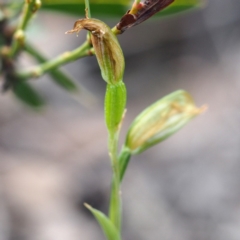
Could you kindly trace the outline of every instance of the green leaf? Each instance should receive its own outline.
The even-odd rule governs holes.
[[[162,11],[158,14],[156,15],[161,16],[166,16],[178,13],[184,12],[184,11],[192,9],[203,6],[204,0],[175,0],[171,5]]]
[[[134,0],[91,0],[90,4],[92,16],[96,17],[100,15],[105,16],[115,16],[119,17],[123,16],[130,7]],[[80,15],[84,15],[85,11],[85,7],[84,0],[42,0],[42,9],[48,9],[60,11],[68,13]],[[167,8],[159,13],[158,16],[164,16],[182,12],[190,9],[202,6],[205,0],[174,0],[176,1]]]
[[[101,227],[107,239],[108,240],[121,240],[120,234],[119,233],[116,228],[107,216],[98,210],[97,210],[93,208],[89,205],[85,203],[85,207],[89,209],[96,219]]]
[[[118,158],[119,163],[120,181],[122,181],[126,170],[128,166],[129,162],[131,158],[131,150],[130,152],[129,148],[123,147],[123,149],[122,149],[120,154]]]
[[[56,69],[49,72],[49,73],[52,77],[52,81],[53,81],[60,86],[66,90],[70,91],[71,92],[76,92],[78,89],[77,85],[69,78],[67,74],[63,72]]]
[[[39,108],[43,106],[44,105],[44,101],[43,100],[38,94],[29,84],[25,82],[17,81],[18,82],[14,83],[13,90],[13,92],[18,99],[19,99],[27,105],[34,108]]]

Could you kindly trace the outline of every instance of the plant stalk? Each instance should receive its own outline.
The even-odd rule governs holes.
[[[12,45],[11,44],[11,48],[9,52],[9,57],[12,58],[16,55],[20,48],[21,48],[24,46],[25,38],[25,32],[24,32],[27,27],[28,24],[32,17],[35,13],[41,6],[41,0],[25,0],[25,3],[24,3],[22,15],[20,19],[19,24],[15,32]]]
[[[51,71],[49,71],[49,75],[53,78],[53,80],[59,81],[59,79],[62,79],[63,81],[68,83],[69,84],[64,87],[66,88],[70,91],[77,91],[77,87],[75,86],[74,82],[69,75],[65,73],[59,69],[54,69]],[[43,63],[48,61],[48,59],[40,52],[34,47],[27,43],[26,43],[24,48],[26,52],[30,54],[33,57],[40,63]]]
[[[122,212],[121,203],[120,182],[120,177],[119,166],[117,156],[118,136],[118,132],[114,132],[116,133],[109,133],[109,153],[111,160],[112,171],[113,175],[112,180],[111,195],[110,199],[109,216],[110,219],[119,231],[120,233],[121,225],[121,210]]]
[[[91,12],[90,7],[89,0],[85,0],[85,7],[86,13],[86,17],[91,18]]]
[[[28,70],[21,71],[17,71],[16,74],[20,79],[26,80],[33,77],[39,77],[48,71],[50,71],[56,69],[60,66],[69,62],[71,62],[83,57],[88,56],[90,47],[89,43],[86,40],[81,46],[72,51],[66,52],[60,55],[54,59],[52,59],[37,66],[33,67]]]

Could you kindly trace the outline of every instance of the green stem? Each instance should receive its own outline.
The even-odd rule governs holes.
[[[109,213],[109,217],[110,219],[119,231],[120,233],[121,225],[121,204],[120,187],[120,183],[119,166],[117,156],[118,135],[118,131],[114,133],[109,133],[109,149],[113,174],[111,192],[110,202]]]
[[[78,88],[77,87],[73,80],[72,80],[70,76],[69,76],[65,73],[59,69],[54,69],[51,71],[49,71],[49,74],[55,82],[61,85],[66,89],[70,91],[77,91]],[[48,61],[48,59],[40,52],[34,47],[29,44],[30,43],[25,43],[24,50],[28,53],[33,57],[40,63],[43,63]]]
[[[91,12],[90,7],[89,0],[85,0],[85,17],[87,18],[91,18]],[[91,34],[90,30],[87,34],[87,40],[90,44],[91,42]]]
[[[91,12],[90,7],[89,0],[85,0],[85,8],[87,12],[87,14],[86,14],[88,18],[91,18]]]
[[[24,32],[28,24],[32,17],[39,8],[40,8],[41,4],[41,0],[25,0],[25,2],[23,8],[23,12],[19,22],[19,24],[14,35],[13,42],[9,53],[9,57],[13,58],[16,54],[20,48],[24,46],[25,34]]]
[[[121,81],[116,84],[107,84],[105,99],[105,120],[108,131],[108,139],[109,154],[111,158],[111,163],[113,172],[113,176],[111,193],[109,213],[109,217],[120,233],[121,225],[121,205],[120,182],[120,177],[118,157],[118,138],[125,109],[126,101],[126,91],[125,84]]]
[[[79,47],[72,51],[64,53],[55,58],[43,63],[28,70],[20,71],[16,72],[16,74],[19,78],[24,79],[28,79],[34,77],[39,77],[48,71],[51,71],[66,63],[74,61],[78,59],[86,56],[89,55],[89,51],[90,47],[89,43],[86,41]]]
[[[58,68],[57,69],[49,70],[49,74],[54,82],[65,89],[74,94],[75,93],[80,94],[82,98],[79,98],[79,95],[70,95],[72,96],[77,100],[78,100],[84,105],[88,107],[92,104],[96,104],[96,99],[94,95],[87,89],[79,83],[76,84],[72,78],[66,73]],[[45,56],[29,43],[26,43],[24,49],[24,50],[37,60],[40,63],[44,63],[48,61],[48,60]]]

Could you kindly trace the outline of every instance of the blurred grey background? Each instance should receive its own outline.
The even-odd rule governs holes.
[[[121,137],[123,143],[128,126],[137,114],[154,101],[178,89],[184,89],[190,92],[199,106],[206,104],[210,107],[207,112],[198,117],[179,132],[164,142],[135,157],[131,161],[122,186],[123,206],[123,240],[240,240],[240,234],[240,75],[240,0],[209,0],[205,8],[169,18],[151,20],[129,30],[119,37],[126,59],[125,83],[128,89],[128,97],[127,112]],[[105,128],[103,116],[103,104],[105,84],[101,78],[96,59],[92,57],[79,60],[63,67],[70,75],[91,91],[97,100],[94,104],[84,105],[79,103],[79,98],[73,97],[56,86],[47,75],[32,82],[49,104],[44,111],[37,113],[24,106],[9,93],[0,95],[0,240],[103,240],[104,238],[96,221],[83,207],[83,202],[87,202],[100,210],[107,212],[111,174],[107,150],[107,132]],[[29,39],[50,58],[64,51],[73,49],[84,41],[86,32],[81,32],[78,38],[74,35],[64,35],[65,31],[70,29],[77,18],[50,12],[40,12],[29,30]],[[104,19],[111,27],[117,23],[119,19]],[[25,66],[30,62],[24,55],[20,63]]]

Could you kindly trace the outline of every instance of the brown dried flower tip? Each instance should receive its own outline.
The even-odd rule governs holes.
[[[146,20],[158,12],[162,10],[175,1],[173,0],[146,0],[143,2],[137,3],[139,4],[134,3],[131,10],[130,10],[122,17],[120,21],[116,26],[117,29],[122,33],[129,28],[139,24]]]
[[[125,64],[123,55],[122,50],[120,46],[116,37],[108,26],[103,22],[97,19],[87,18],[83,18],[85,19],[80,19],[76,21],[72,30],[65,32],[70,33],[78,32],[83,29],[85,29],[91,32],[91,40],[101,71],[102,77],[106,82],[111,84],[115,84],[122,80],[124,71]]]

